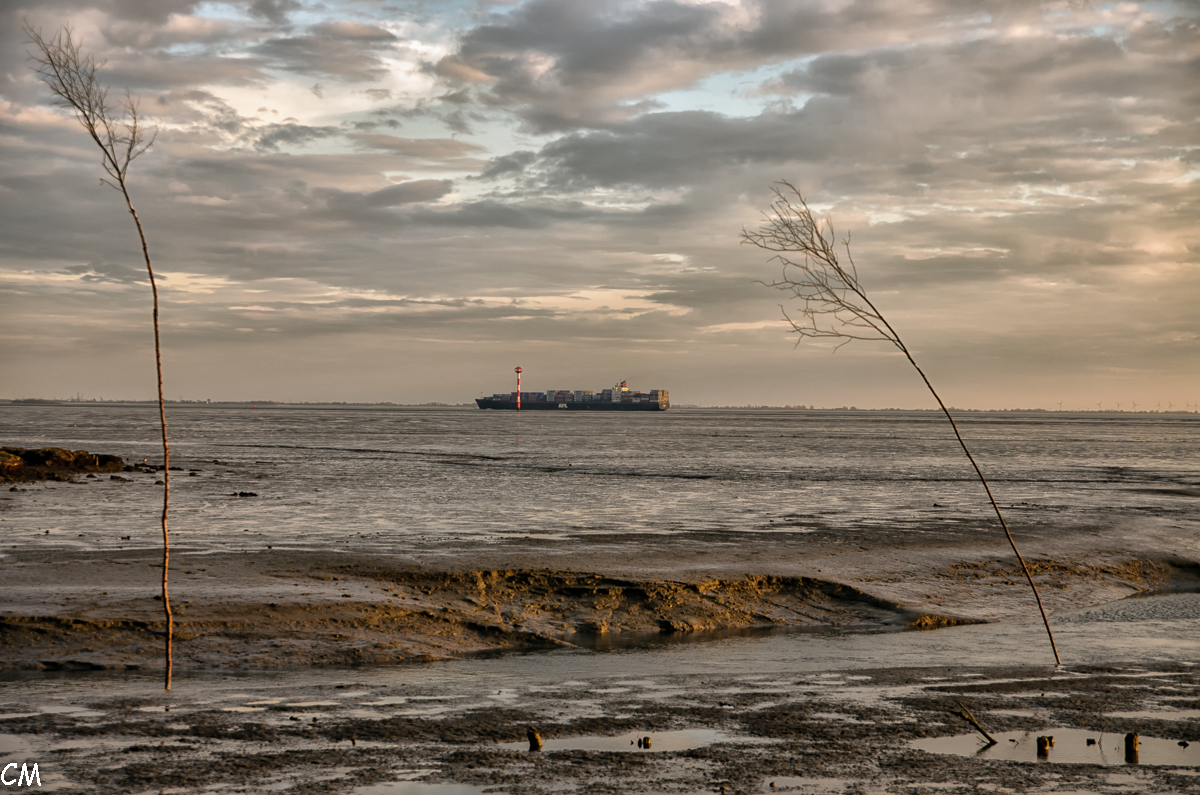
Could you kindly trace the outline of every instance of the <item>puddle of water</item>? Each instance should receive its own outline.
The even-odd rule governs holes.
[[[503,792],[492,787],[447,783],[425,783],[413,781],[399,781],[385,784],[371,785],[353,790],[351,795],[481,795],[486,790],[497,793]]]
[[[718,730],[696,729],[610,736],[596,735],[543,740],[543,753],[564,750],[575,750],[647,753],[688,750],[721,742],[735,741],[755,743],[770,742],[755,738],[744,738],[732,736]],[[528,751],[528,743],[523,741],[497,744],[502,749]],[[638,747],[638,740],[647,736],[651,738],[650,748]]]
[[[841,795],[852,781],[846,779],[830,778],[814,778],[795,776],[777,776],[765,781],[761,791],[767,793],[775,793],[802,792],[806,795],[812,795],[828,793]]]
[[[340,706],[339,702],[327,701],[308,701],[306,702],[290,702],[284,705],[286,707],[311,707],[334,706]]]
[[[1107,734],[1081,729],[1051,728],[1030,732],[1018,731],[993,734],[999,743],[985,748],[978,735],[970,734],[948,737],[926,738],[910,741],[910,747],[931,752],[1003,761],[1077,763],[1108,765],[1140,764],[1145,765],[1172,765],[1194,767],[1200,764],[1200,743],[1192,743],[1188,748],[1181,747],[1177,740],[1144,736],[1139,737],[1138,761],[1134,763],[1125,761],[1124,734]],[[1042,735],[1054,736],[1055,742],[1046,759],[1038,759],[1035,738]],[[1093,745],[1086,744],[1089,739],[1096,741]]]
[[[397,780],[380,784],[362,786],[353,790],[351,795],[478,795],[487,789],[493,792],[501,792],[494,785],[487,787],[463,784],[447,783],[429,783],[419,780],[435,771],[431,769],[414,769],[397,772]]]

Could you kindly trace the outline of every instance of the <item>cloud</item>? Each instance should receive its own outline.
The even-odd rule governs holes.
[[[957,13],[940,4],[843,3],[711,2],[604,0],[581,4],[566,4],[549,0],[532,0],[504,14],[497,14],[462,36],[458,51],[438,61],[434,69],[449,82],[476,86],[486,104],[516,110],[532,130],[545,133],[584,127],[608,127],[656,107],[651,95],[689,86],[714,73],[755,67],[843,48],[862,48],[888,42],[905,43],[930,31],[943,37],[978,20],[979,14],[967,8]]]
[[[395,35],[379,27],[348,20],[339,20],[310,26],[306,35],[272,38],[252,48],[253,52],[278,64],[281,68],[298,73],[354,81],[366,81],[378,78],[387,72],[380,54],[391,49],[397,40]]]
[[[792,351],[771,294],[753,282],[777,272],[762,253],[737,244],[741,225],[756,223],[774,179],[790,178],[846,232],[871,293],[934,369],[953,374],[954,402],[995,404],[1055,383],[1098,383],[1092,374],[1138,371],[1137,383],[1194,383],[1200,364],[1194,309],[1200,293],[1200,156],[1196,152],[1200,31],[1191,5],[859,2],[517,2],[493,14],[455,7],[325,3],[168,4],[165,16],[144,5],[50,1],[31,10],[45,26],[76,19],[117,92],[131,85],[162,134],[132,171],[134,198],[167,281],[163,307],[174,352],[217,362],[253,343],[264,361],[290,361],[269,387],[308,396],[314,367],[377,374],[365,349],[426,360],[440,389],[461,372],[486,373],[501,350],[541,359],[542,372],[632,367],[677,374],[661,386],[692,383],[696,402],[745,403],[736,390],[754,390],[757,402],[821,403],[814,389],[860,404],[864,388],[890,406],[913,401],[872,374],[882,352],[850,347],[827,366],[828,349]],[[53,315],[64,333],[54,340],[26,336],[5,361],[5,383],[34,395],[55,366],[76,380],[93,361],[140,343],[142,327],[126,317],[145,309],[138,243],[123,206],[98,181],[97,154],[74,120],[49,105],[9,27],[0,27],[0,301],[18,330]],[[259,373],[179,366],[203,387],[226,382],[236,392]],[[387,400],[414,388],[398,380],[379,388]],[[1022,373],[1015,377],[996,392],[994,372]],[[737,379],[715,378],[718,363],[736,369]]]
[[[453,188],[453,180],[437,180],[428,179],[403,182],[380,190],[365,196],[365,201],[368,206],[377,207],[388,207],[417,202],[427,202],[436,201],[450,192]]]
[[[818,159],[824,154],[821,143],[828,143],[829,133],[808,122],[803,113],[767,113],[751,119],[731,118],[704,110],[687,112],[647,114],[631,121],[611,126],[609,130],[568,135],[546,145],[537,155],[546,181],[557,190],[586,189],[595,186],[679,187],[710,179],[713,170],[754,161],[779,163],[807,159]]]
[[[470,31],[463,37],[458,52],[437,63],[437,72],[451,81],[480,85],[488,104],[518,108],[533,128],[541,131],[607,124],[633,116],[638,107],[626,105],[628,98],[690,82],[706,70],[695,60],[705,38],[721,35],[715,31],[734,24],[730,7],[719,4],[696,5],[666,1],[639,4],[601,0],[595,3],[572,4],[535,0]]]
[[[419,159],[439,161],[451,160],[473,154],[485,152],[485,148],[473,143],[447,138],[405,138],[383,134],[367,134],[356,133],[346,136],[351,140],[356,142],[364,149],[389,152]]]
[[[277,25],[286,23],[290,12],[300,10],[303,6],[296,0],[252,0],[249,5],[248,11],[254,16],[263,18]]]
[[[478,175],[478,179],[487,180],[496,179],[503,176],[517,174],[522,172],[537,159],[537,154],[531,151],[523,150],[498,157],[490,161],[485,169]]]
[[[246,137],[255,148],[266,151],[276,151],[282,146],[298,146],[339,134],[340,130],[335,127],[315,127],[292,123],[272,123],[256,127]]]
[[[91,262],[85,265],[70,266],[64,269],[65,273],[79,276],[85,282],[106,282],[120,284],[132,284],[149,283],[148,275],[145,269],[126,264],[107,262]]]
[[[119,19],[146,21],[160,23],[167,22],[171,16],[190,14],[197,6],[201,4],[202,0],[114,0],[107,4],[115,17]]]
[[[144,50],[154,48],[164,48],[179,44],[206,45],[232,43],[244,33],[242,27],[230,20],[213,19],[192,15],[173,14],[164,22],[153,20],[115,20],[101,28],[106,42],[117,47]]]

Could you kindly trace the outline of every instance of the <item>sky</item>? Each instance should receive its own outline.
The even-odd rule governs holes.
[[[135,229],[118,193],[101,184],[99,151],[33,72],[22,21],[50,36],[66,24],[99,61],[114,98],[129,92],[159,137],[130,170],[129,191],[145,225],[160,287],[165,387],[168,399],[456,403],[514,388],[513,367],[522,365],[524,389],[601,389],[625,378],[634,390],[668,389],[674,404],[932,408],[932,398],[902,355],[882,342],[799,341],[781,317],[788,297],[763,285],[780,275],[769,253],[742,243],[742,231],[759,227],[777,181],[788,180],[850,246],[863,285],[950,405],[966,408],[1200,409],[1200,5],[1190,2],[1123,3],[930,0],[533,0],[505,3],[380,0],[0,0],[0,397],[151,399],[155,393],[150,293]]]

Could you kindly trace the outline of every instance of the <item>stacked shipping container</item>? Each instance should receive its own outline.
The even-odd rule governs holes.
[[[591,390],[548,390],[544,392],[520,392],[521,408],[531,410],[555,408],[574,409],[616,409],[621,408],[649,410],[666,410],[669,406],[668,390],[652,390],[648,392],[632,392],[623,382],[616,387],[603,390],[598,394]],[[496,393],[490,398],[478,398],[476,401],[480,408],[513,409],[517,408],[517,392]]]

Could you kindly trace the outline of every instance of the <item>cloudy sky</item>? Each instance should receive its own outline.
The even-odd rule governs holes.
[[[929,407],[931,399],[898,354],[878,343],[795,343],[780,318],[780,295],[756,283],[778,275],[766,252],[740,244],[741,228],[758,226],[775,180],[788,179],[851,240],[862,281],[951,404],[966,407],[1182,407],[1200,404],[1200,7],[1192,2],[1125,3],[928,0],[538,0],[494,3],[385,0],[0,0],[0,373],[0,397],[152,398],[154,387],[149,295],[134,228],[116,193],[100,185],[99,153],[71,116],[55,106],[29,64],[21,20],[49,34],[70,23],[116,93],[130,91],[160,132],[153,148],[132,167],[130,185],[160,278],[168,398],[455,402],[510,388],[514,365],[524,366],[526,388],[603,388],[624,377],[637,389],[668,388],[675,403]]]

